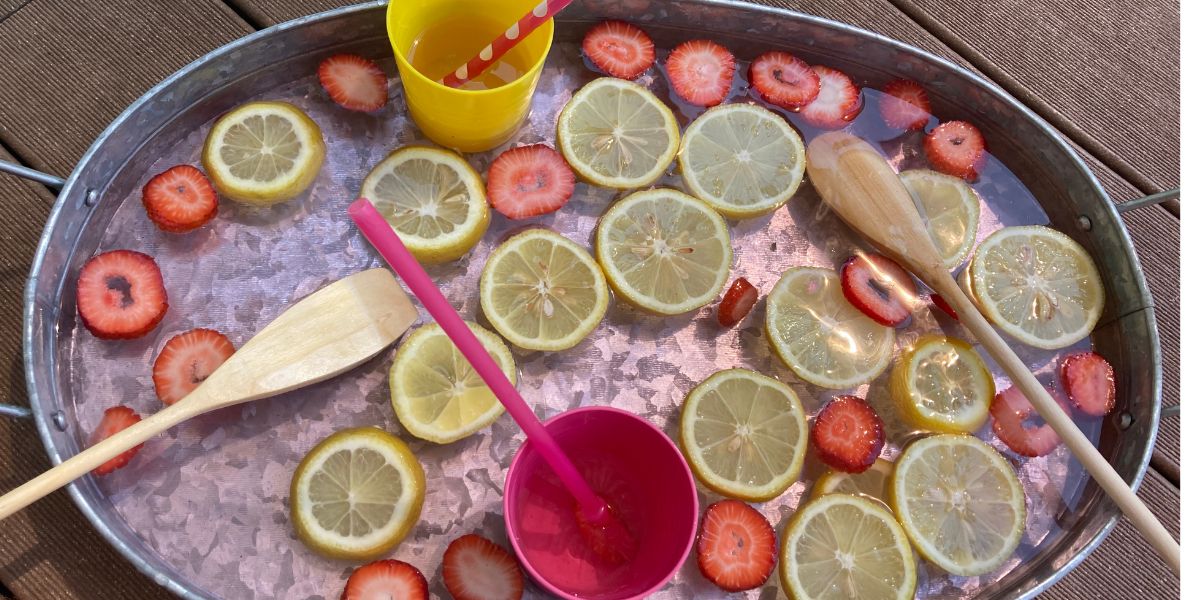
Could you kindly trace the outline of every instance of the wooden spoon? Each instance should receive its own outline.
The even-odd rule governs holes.
[[[0,498],[0,520],[92,470],[110,459],[185,420],[217,409],[283,393],[331,378],[363,363],[392,344],[416,320],[416,311],[405,293],[388,269],[377,268],[351,275],[322,288],[289,308],[250,340],[186,397],[83,451]]]
[[[1176,574],[1180,573],[1180,546],[1049,394],[958,286],[949,271],[945,268],[909,193],[882,155],[865,141],[845,132],[829,132],[814,138],[807,148],[808,169],[815,187],[822,198],[843,221],[882,252],[901,264],[949,302],[963,324],[972,332],[1084,466]]]

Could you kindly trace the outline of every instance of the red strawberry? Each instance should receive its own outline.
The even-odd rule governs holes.
[[[848,76],[841,72],[824,66],[814,65],[812,69],[820,79],[819,92],[816,98],[800,110],[800,115],[812,125],[823,128],[834,129],[844,127],[858,115],[862,108],[859,89]]]
[[[697,550],[698,563],[702,574],[723,590],[731,592],[744,591],[762,586],[768,579],[776,564],[776,538],[773,528],[763,515],[746,503],[735,500],[722,500],[709,506],[704,513]]]
[[[574,192],[575,178],[569,166],[558,152],[543,143],[509,149],[496,158],[488,170],[487,196],[492,206],[500,213],[511,219],[524,219],[556,211],[568,201]]]
[[[709,40],[692,40],[679,45],[670,53],[666,62],[667,75],[675,92],[685,101],[691,104],[708,107],[721,103],[730,91],[736,66],[733,54],[727,49]]]
[[[218,210],[218,199],[216,191],[210,182],[200,170],[190,165],[178,165],[151,178],[143,188],[143,204],[150,220],[163,230],[174,233],[184,233],[200,227],[215,217]]]
[[[812,427],[811,434],[819,458],[833,469],[850,473],[860,473],[867,470],[879,456],[885,441],[884,424],[873,408],[864,400],[855,396],[844,395],[835,397],[821,409]]]
[[[894,327],[904,322],[910,315],[910,307],[915,301],[917,290],[912,278],[899,264],[884,256],[877,254],[852,255],[843,266],[841,274],[842,291],[848,301],[872,319],[883,325]]]
[[[235,349],[231,342],[222,334],[210,329],[198,328],[172,337],[163,348],[154,363],[152,376],[157,396],[165,405],[170,405],[183,398],[193,390],[234,353]]]
[[[924,149],[931,166],[940,172],[969,181],[975,180],[985,160],[986,145],[981,133],[975,126],[964,121],[949,121],[936,126],[924,139]]]
[[[1105,416],[1114,409],[1116,400],[1116,387],[1113,367],[1101,356],[1093,352],[1084,352],[1068,356],[1061,362],[1061,377],[1065,391],[1075,405],[1083,412],[1092,416]]]
[[[790,109],[798,108],[808,104],[817,98],[820,88],[820,80],[816,73],[807,63],[792,55],[778,51],[772,51],[759,56],[750,64],[749,77],[751,86],[758,91],[765,101]]]
[[[341,600],[428,600],[429,596],[427,581],[420,571],[408,563],[391,559],[383,559],[356,568],[348,580],[341,596]]]
[[[889,82],[882,90],[884,94],[880,100],[880,113],[885,123],[891,128],[905,130],[917,130],[923,128],[928,122],[932,111],[930,101],[924,89],[915,82],[905,79],[900,79]]]
[[[339,54],[326,58],[318,67],[318,77],[321,84],[333,101],[344,108],[355,111],[368,112],[378,110],[385,105],[388,95],[386,74],[377,66],[363,57],[351,54]]]
[[[87,261],[81,269],[77,285],[77,307],[83,324],[97,337],[103,339],[130,339],[142,336],[158,325],[168,309],[167,295],[159,268],[151,257],[139,252],[127,250],[115,250],[96,255]]]
[[[89,444],[94,445],[139,422],[142,418],[131,409],[125,406],[114,406],[105,411],[97,428],[93,433]],[[97,467],[91,472],[95,475],[105,475],[125,466],[138,452],[142,448],[143,444],[138,445],[122,453]]]
[[[518,600],[522,597],[524,586],[523,574],[513,556],[491,541],[475,534],[467,534],[451,542],[443,556],[443,579],[453,600]]]
[[[944,298],[938,294],[931,294],[931,299],[932,303],[951,317],[956,320],[959,320],[956,312]]]
[[[990,408],[990,413],[993,418],[992,428],[997,437],[1016,453],[1028,457],[1045,456],[1061,443],[1059,437],[1049,424],[1025,424],[1028,420],[1040,418],[1033,406],[1020,390],[1014,386],[997,394]],[[1061,396],[1047,389],[1065,411],[1070,411]]]
[[[741,320],[750,312],[757,301],[759,294],[757,289],[744,278],[737,278],[729,288],[718,307],[717,316],[718,322],[725,327],[731,327]]]
[[[592,27],[583,38],[582,47],[584,53],[600,70],[609,75],[625,79],[633,79],[648,69],[655,60],[654,45],[649,36],[641,29],[623,21],[604,21]]]

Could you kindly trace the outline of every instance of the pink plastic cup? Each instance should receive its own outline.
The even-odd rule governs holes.
[[[563,598],[594,600],[630,600],[643,598],[669,582],[689,555],[696,534],[699,512],[697,491],[689,466],[671,439],[646,419],[611,407],[585,407],[561,413],[544,424],[596,492],[609,501],[640,545],[633,559],[617,567],[600,561],[583,540],[575,516],[575,500],[528,442],[520,447],[509,470],[504,489],[504,516],[509,539],[522,566],[542,588]]]

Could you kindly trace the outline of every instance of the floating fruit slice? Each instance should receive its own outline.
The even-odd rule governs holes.
[[[753,308],[759,297],[759,291],[746,279],[740,277],[731,284],[718,307],[717,318],[719,324],[725,327],[731,327],[744,318]]]
[[[429,600],[428,584],[423,574],[415,567],[408,563],[391,559],[383,559],[356,568],[347,581],[340,600],[377,600],[383,598],[391,600]]]
[[[924,139],[924,149],[931,166],[940,172],[969,181],[975,180],[986,161],[986,144],[981,132],[973,124],[963,121],[947,121],[934,128]]]
[[[194,390],[230,357],[234,354],[235,348],[225,335],[212,329],[196,328],[172,337],[162,348],[153,365],[152,378],[158,398],[166,405],[170,405],[184,398]]]
[[[882,502],[886,502],[888,495],[887,491],[894,468],[893,462],[883,459],[876,459],[869,469],[860,473],[853,474],[835,470],[830,470],[817,479],[813,488],[813,497],[836,493],[845,494],[857,494],[869,496]]]
[[[749,501],[765,501],[778,496],[794,483],[799,473],[807,446],[808,428],[803,407],[790,387],[772,378],[745,369],[732,369],[716,372],[696,386],[685,399],[681,415],[681,442],[684,455],[698,479],[710,488],[724,495]]]
[[[1050,425],[1042,422],[1039,414],[1020,389],[1014,386],[998,393],[990,408],[990,413],[993,417],[992,428],[997,437],[1015,453],[1029,457],[1035,457],[1047,455],[1055,449],[1062,441]],[[1064,411],[1069,415],[1069,408],[1064,400],[1053,389],[1047,388],[1047,392],[1056,400]]]
[[[1116,401],[1116,385],[1113,366],[1100,355],[1093,352],[1084,352],[1070,355],[1061,360],[1060,375],[1067,394],[1079,410],[1091,416],[1105,416],[1114,409]]]
[[[899,177],[913,198],[935,245],[943,259],[943,265],[948,269],[954,270],[966,259],[975,243],[980,213],[980,200],[974,190],[963,180],[930,170],[917,169],[901,172]]]
[[[803,178],[805,166],[805,150],[801,138],[783,118],[757,105],[738,103],[718,106],[707,110],[686,129],[682,140],[679,158],[682,176],[688,190],[726,216],[737,219],[759,216],[773,211],[781,206],[795,194]]]
[[[776,535],[771,525],[763,515],[754,508],[738,500],[725,499],[710,505],[704,513],[696,553],[701,574],[723,590],[730,592],[744,591],[760,587],[767,581],[776,564]]]
[[[101,339],[133,339],[145,335],[160,323],[168,308],[168,300],[161,272],[155,260],[144,253],[128,250],[113,250],[98,254],[87,261],[82,267],[77,281],[76,302],[81,321],[92,334]]]
[[[120,405],[106,409],[97,428],[90,437],[90,444],[94,445],[141,421],[141,416],[127,406]],[[98,476],[106,475],[127,465],[145,444],[138,444],[102,464],[94,469],[92,473]]]
[[[585,55],[599,69],[606,74],[624,79],[634,79],[653,65],[655,58],[655,50],[653,42],[643,30],[626,22],[610,20],[599,23],[591,28],[584,37],[581,45]]]
[[[876,461],[885,443],[884,424],[875,411],[864,399],[854,396],[845,395],[833,397],[820,411],[812,426],[813,445],[816,449],[818,458],[833,469],[850,473],[860,473],[867,470]]]
[[[300,109],[286,102],[267,101],[244,104],[218,119],[207,136],[202,155],[202,163],[217,190],[223,195],[243,203],[265,206],[288,200],[297,196],[313,182],[320,171],[325,155],[325,146],[319,127]]]
[[[877,503],[859,496],[830,494],[814,499],[792,518],[785,531],[780,552],[780,579],[786,594],[792,600],[837,600],[847,598],[857,598],[909,600],[915,593],[917,578],[915,561],[904,531],[888,511]]]
[[[1029,345],[1045,349],[1055,349],[1069,346],[1088,336],[1099,319],[1104,307],[1104,288],[1098,271],[1092,259],[1080,245],[1062,233],[1043,226],[1019,226],[999,229],[980,244],[971,262],[970,275],[972,291],[983,314],[1004,332]]]
[[[524,576],[515,558],[503,548],[491,541],[476,534],[467,534],[452,541],[443,554],[443,577],[447,590],[454,600],[521,600],[524,588]]]
[[[881,117],[889,127],[906,131],[922,129],[928,122],[932,111],[930,101],[926,92],[920,85],[913,81],[905,79],[897,79],[886,84],[882,90],[883,94],[880,98],[879,105]]]
[[[1025,521],[1025,504],[1024,491],[1011,466],[998,452],[972,435],[947,434],[928,437],[915,441],[906,448],[896,464],[892,482],[892,507],[914,546],[924,557],[954,575],[973,576],[989,572],[1001,565],[1014,551],[1022,538]]]
[[[185,233],[193,230],[212,220],[218,214],[218,199],[216,191],[211,183],[200,170],[190,165],[176,165],[150,179],[143,188],[142,199],[148,218],[161,230],[173,233]]]
[[[731,88],[737,66],[733,54],[726,48],[710,40],[691,40],[681,44],[672,50],[667,59],[665,67],[671,86],[681,99],[691,104],[708,107],[721,103],[727,96]]]
[[[970,433],[980,428],[987,419],[991,402],[995,395],[994,381],[981,356],[965,340],[939,335],[926,335],[917,339],[913,345],[903,351],[891,375],[891,392],[903,418],[915,427],[947,433]]]
[[[899,264],[882,254],[853,254],[843,265],[841,272],[842,291],[847,300],[866,315],[882,325],[893,327],[903,324],[911,316],[911,308],[917,301],[917,288],[910,275]]]
[[[446,150],[415,146],[397,149],[374,167],[363,182],[360,196],[367,198],[390,224],[413,255],[422,263],[439,263],[454,260],[466,254],[483,236],[491,219],[483,183],[479,175],[463,158]]]
[[[437,323],[430,323],[412,332],[399,347],[392,365],[389,378],[392,406],[399,420],[412,435],[433,442],[445,444],[462,439],[491,424],[504,412],[504,407]],[[512,356],[500,337],[474,323],[468,322],[468,326],[512,383],[516,384],[516,368]]]
[[[293,475],[290,496],[291,519],[299,537],[309,548],[327,557],[351,560],[368,560],[384,554],[402,540],[419,518],[425,494],[425,477],[422,467],[404,442],[392,435],[373,426],[339,431],[320,442],[305,456]]]
[[[360,56],[352,54],[340,54],[329,57],[322,61],[318,68],[318,80],[334,102],[346,109],[363,112],[371,112],[381,109],[386,103],[388,96],[386,74],[374,63]]]
[[[816,385],[833,389],[849,388],[874,379],[886,368],[892,356],[895,339],[894,329],[875,322],[848,302],[842,294],[839,276],[832,270],[813,267],[796,267],[785,272],[767,297],[766,324],[768,337],[775,352],[798,376]]]
[[[567,349],[579,343],[599,324],[608,306],[609,292],[600,268],[583,247],[549,230],[532,229],[512,237],[493,252],[484,265],[480,283],[481,307],[488,320],[498,332],[516,346],[532,350],[550,351]]]
[[[732,251],[728,229],[722,217],[703,203],[683,193],[664,187],[634,193],[614,204],[601,219],[596,229],[596,257],[615,293],[625,301],[654,314],[675,315],[691,311],[709,303],[719,295],[728,277]]]
[[[640,85],[619,79],[606,77],[597,79],[585,85],[565,105],[559,117],[557,129],[558,147],[567,161],[581,178],[592,184],[621,189],[636,188],[651,184],[664,173],[676,155],[679,147],[679,131],[678,124],[671,110],[649,91]]]
[[[489,202],[498,212],[511,219],[525,219],[553,212],[565,205],[574,192],[575,176],[561,155],[547,144],[534,144],[508,149],[495,159],[488,170],[487,195]]]
[[[828,129],[836,129],[844,127],[854,120],[862,110],[861,91],[846,74],[831,68],[815,64],[812,68],[819,78],[819,92],[816,98],[799,110],[799,114],[809,123],[817,127]]]
[[[819,92],[820,80],[815,71],[801,59],[782,51],[771,51],[758,56],[751,64],[749,70],[749,83],[762,97],[765,101],[787,109],[797,109],[815,100]]]

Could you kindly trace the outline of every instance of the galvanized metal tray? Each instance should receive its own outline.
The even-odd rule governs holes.
[[[381,263],[344,214],[367,171],[393,148],[424,140],[409,120],[384,30],[384,3],[377,2],[308,17],[265,30],[206,55],[149,91],[106,129],[64,185],[43,235],[26,294],[25,357],[32,411],[50,458],[57,463],[78,451],[105,408],[123,402],[146,414],[158,408],[149,367],[166,338],[193,326],[217,327],[239,345],[293,301],[332,280]],[[418,565],[441,598],[440,557],[449,541],[471,531],[504,542],[500,497],[506,468],[523,438],[508,418],[461,442],[439,447],[409,437],[392,414],[385,381],[390,352],[331,382],[276,398],[212,413],[149,441],[131,466],[101,480],[88,476],[68,488],[76,503],[101,533],[144,573],[186,598],[316,598],[336,596],[354,564],[320,558],[301,545],[288,522],[287,494],[292,470],[316,441],[344,426],[377,425],[408,439],[426,471],[428,493],[421,522],[392,556]],[[661,50],[699,36],[717,39],[744,61],[767,49],[788,49],[812,63],[840,68],[869,89],[901,75],[926,85],[939,118],[967,118],[982,128],[994,157],[976,188],[984,202],[979,239],[1003,225],[1048,223],[1082,242],[1100,266],[1108,298],[1104,318],[1089,342],[1115,364],[1119,388],[1118,409],[1108,418],[1080,423],[1126,480],[1137,485],[1145,469],[1157,427],[1160,389],[1158,344],[1149,296],[1125,228],[1095,178],[1045,123],[995,87],[950,63],[876,34],[810,16],[736,2],[695,0],[579,0],[556,20],[557,35],[527,123],[509,144],[551,141],[558,112],[575,89],[594,76],[581,60],[577,42],[590,24],[605,17],[632,20],[645,28]],[[715,370],[743,365],[791,383],[811,414],[834,393],[803,383],[769,354],[761,326],[761,305],[737,330],[719,328],[707,307],[692,315],[656,319],[615,302],[598,330],[578,347],[559,353],[516,352],[521,390],[544,418],[578,405],[608,404],[644,415],[674,437],[678,432],[678,405],[691,387]],[[148,177],[180,162],[196,164],[205,133],[217,115],[252,98],[287,100],[306,110],[321,127],[330,151],[321,175],[306,195],[278,207],[255,210],[225,202],[212,225],[186,236],[163,235],[144,216],[138,194]],[[1016,555],[995,572],[979,577],[954,577],[924,565],[919,598],[1032,597],[1084,558],[1113,526],[1115,509],[1061,447],[1046,458],[1013,460],[1028,493],[1029,529]],[[163,271],[172,306],[161,326],[142,340],[116,343],[98,341],[79,326],[74,305],[74,275],[89,255],[120,246],[155,255]],[[732,224],[736,273],[768,291],[781,271],[796,265],[834,266],[861,245],[805,185],[788,206],[771,216]],[[389,70],[392,102],[378,115],[351,114],[330,103],[313,76],[320,59],[342,50],[364,54]],[[431,272],[465,317],[481,319],[476,288],[484,259],[501,238],[526,225],[496,216],[483,242],[462,260]],[[581,184],[565,209],[534,221],[590,247],[592,226],[618,193]],[[866,109],[850,130],[876,140],[899,169],[923,166],[912,137],[885,139],[874,106],[879,94],[867,89]],[[780,527],[805,500],[810,482],[825,469],[810,459],[799,482],[761,510]],[[891,413],[884,376],[852,391],[869,398],[886,417],[891,458],[912,434]],[[655,599],[725,597],[701,577],[693,559]],[[898,343],[933,329],[970,337],[938,312],[918,311]],[[700,111],[676,101],[657,66],[639,80],[676,107],[683,125]],[[1023,356],[1038,374],[1049,376],[1058,353],[1023,349]],[[783,597],[776,576],[750,598]],[[482,172],[500,150],[467,158]],[[735,101],[756,101],[739,79]],[[807,139],[816,131],[792,118]],[[675,173],[657,185],[678,186]],[[983,439],[1004,448],[985,430]],[[526,597],[545,596],[531,586]]]

